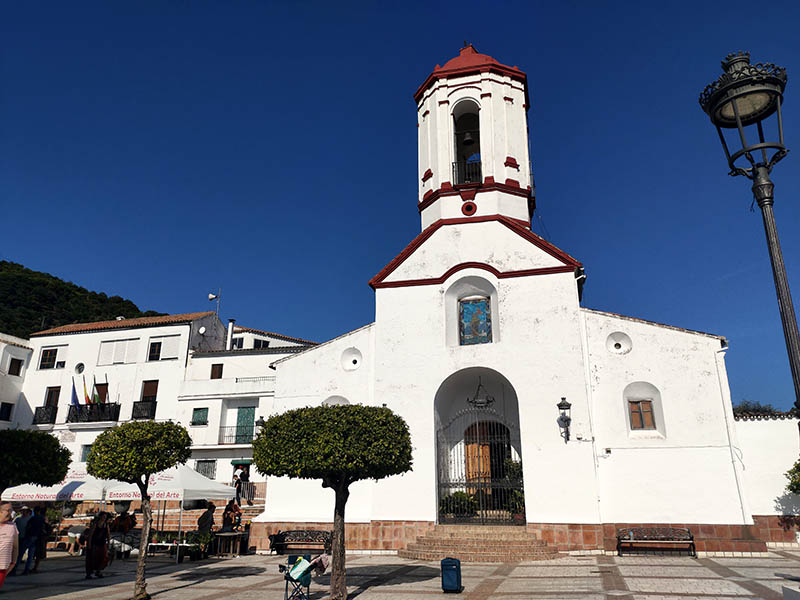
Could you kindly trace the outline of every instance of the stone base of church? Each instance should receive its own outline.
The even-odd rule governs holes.
[[[348,550],[381,550],[394,551],[405,548],[408,544],[415,541],[417,537],[424,535],[434,527],[435,523],[427,521],[372,521],[367,523],[345,523],[345,530],[346,545]],[[269,535],[279,531],[305,529],[333,530],[333,522],[252,522],[250,532],[250,546],[256,546],[258,551],[269,551]]]
[[[766,540],[761,534],[761,530],[754,525],[669,523],[615,523],[593,524],[569,524],[529,523],[526,527],[529,532],[535,533],[549,545],[562,552],[599,550],[616,551],[616,532],[618,528],[631,527],[672,527],[689,528],[694,535],[697,552],[734,552],[761,553],[767,551]]]
[[[616,530],[625,527],[665,526],[689,528],[694,534],[697,552],[733,552],[762,553],[767,551],[767,543],[787,543],[796,541],[795,532],[800,518],[794,517],[769,516],[765,517],[754,517],[756,525],[669,523],[630,523],[574,524],[528,523],[526,529],[544,541],[551,547],[562,552],[589,551],[614,551],[616,547]],[[434,528],[435,523],[427,521],[372,521],[368,523],[347,523],[345,533],[348,550],[373,550],[394,551],[405,548],[417,538],[426,534]],[[309,529],[331,530],[334,525],[330,522],[253,522],[250,531],[250,546],[262,551],[269,551],[269,535],[282,530]],[[793,524],[786,530],[787,519],[794,519]]]

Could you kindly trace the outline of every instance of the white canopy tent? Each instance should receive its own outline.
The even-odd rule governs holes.
[[[102,501],[106,499],[106,492],[109,487],[120,482],[98,479],[88,474],[85,463],[72,463],[65,478],[62,482],[52,486],[43,486],[32,484],[23,484],[5,489],[0,497],[3,501],[31,502],[68,501],[78,502],[89,501]]]
[[[182,518],[184,501],[191,500],[230,499],[235,498],[236,492],[234,487],[219,483],[206,477],[185,465],[178,465],[151,476],[149,481],[148,492],[152,501],[160,500],[165,501],[171,500],[180,502],[180,507],[178,531],[178,542],[182,540]],[[141,500],[141,492],[136,484],[119,483],[110,487],[107,491],[106,499],[116,502],[130,500]],[[176,552],[176,562],[179,562],[180,548]]]

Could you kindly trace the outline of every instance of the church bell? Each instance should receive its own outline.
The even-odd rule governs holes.
[[[470,132],[467,132],[464,136],[462,143],[462,145],[466,146],[470,146],[474,144],[474,140]]]

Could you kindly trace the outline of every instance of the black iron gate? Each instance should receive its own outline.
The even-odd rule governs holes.
[[[442,425],[437,432],[439,523],[463,523],[509,525],[514,524],[525,525],[524,491],[521,458],[512,447],[512,440],[516,440],[518,448],[519,433],[516,427],[511,428],[497,411],[488,407],[470,407],[459,412],[447,423]]]

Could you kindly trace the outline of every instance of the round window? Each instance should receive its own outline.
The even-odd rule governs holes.
[[[84,371],[85,367],[84,363],[77,363],[75,367],[75,373],[78,374],[82,374]]]

